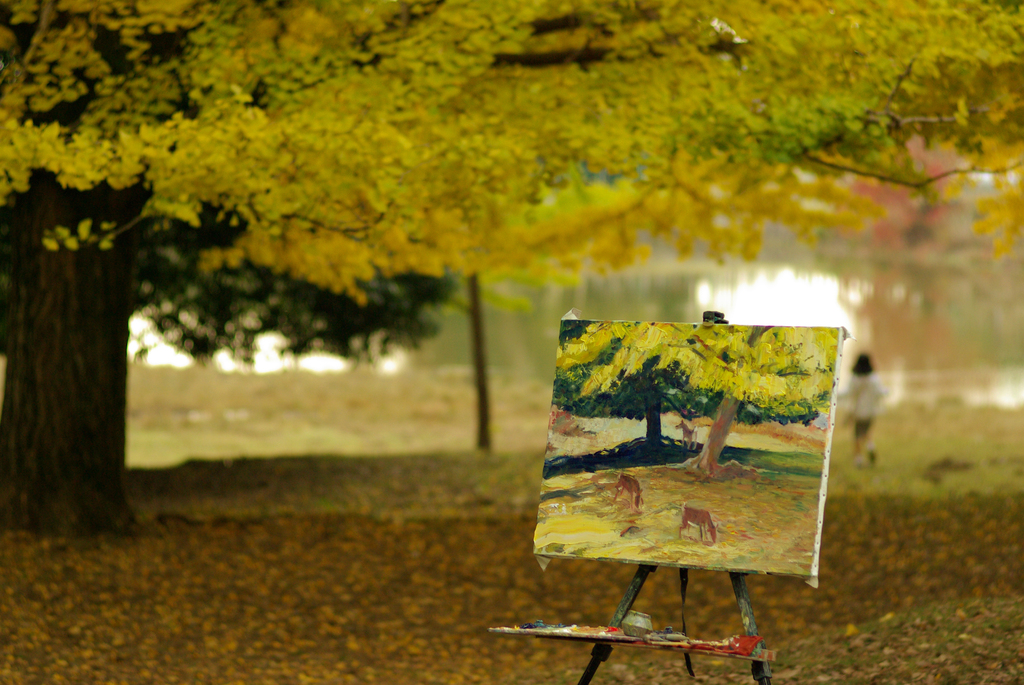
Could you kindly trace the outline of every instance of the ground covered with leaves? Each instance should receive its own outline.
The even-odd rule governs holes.
[[[244,460],[129,473],[129,488],[141,519],[134,537],[62,540],[7,533],[0,540],[0,683],[16,685],[43,683],[575,683],[588,658],[587,646],[487,633],[486,627],[535,621],[605,625],[635,569],[625,564],[557,560],[543,573],[531,555],[535,501],[521,501],[534,474],[517,475],[509,461],[448,456],[383,459]],[[788,578],[751,577],[749,583],[760,631],[779,654],[777,683],[936,683],[1024,683],[1024,495],[988,494],[921,499],[846,493],[828,498],[819,590]],[[687,602],[687,627],[694,636],[715,640],[742,631],[726,574],[692,571]],[[679,682],[684,676],[680,657],[644,650],[617,649],[594,683]],[[679,626],[678,575],[666,567],[651,576],[635,607],[652,615],[656,627]],[[700,683],[753,682],[744,663],[695,658]]]

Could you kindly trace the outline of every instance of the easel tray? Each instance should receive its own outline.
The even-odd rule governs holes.
[[[491,627],[488,632],[513,635],[526,635],[540,638],[570,640],[593,643],[667,650],[678,652],[752,661],[775,661],[775,651],[764,649],[764,640],[759,636],[735,636],[719,641],[707,641],[690,638],[679,633],[654,632],[641,637],[630,636],[618,628],[603,626],[599,627],[570,625],[566,626],[520,627]]]

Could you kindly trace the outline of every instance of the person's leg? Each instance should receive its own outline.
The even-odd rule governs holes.
[[[871,421],[867,420],[867,428],[864,435],[864,440],[870,465],[874,467],[876,460],[876,449],[871,430]]]
[[[862,468],[865,464],[864,450],[867,439],[870,422],[856,418],[854,425],[854,465],[858,468]]]

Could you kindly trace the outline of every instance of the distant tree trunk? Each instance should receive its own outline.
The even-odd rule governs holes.
[[[45,231],[61,224],[74,231],[80,220],[115,221],[120,225],[138,215],[150,193],[140,186],[115,191],[105,184],[86,192],[63,189],[52,173],[34,172],[27,192],[16,197],[10,226],[11,256],[5,389],[0,420],[0,528],[26,529],[46,534],[78,535],[104,531],[124,531],[134,519],[124,494],[126,388],[128,323],[132,310],[132,274],[138,239],[136,230],[125,233],[108,252],[86,245],[76,251],[49,252],[40,244]]]
[[[474,367],[474,374],[477,398],[477,448],[486,452],[490,452],[492,448],[490,425],[490,415],[484,327],[482,305],[478,278],[476,274],[472,274],[467,279],[470,303],[471,345]]]
[[[661,405],[660,401],[656,400],[645,407],[646,435],[646,444],[651,447],[660,445],[662,436],[661,413]]]

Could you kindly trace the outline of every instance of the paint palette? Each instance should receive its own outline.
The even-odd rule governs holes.
[[[649,633],[643,636],[631,636],[614,627],[564,626],[490,628],[488,632],[512,635],[525,635],[541,638],[558,639],[619,646],[634,646],[669,650],[684,653],[696,653],[725,658],[733,658],[751,661],[773,661],[776,655],[774,651],[765,649],[764,640],[759,636],[735,636],[717,641],[697,640],[669,630]]]

